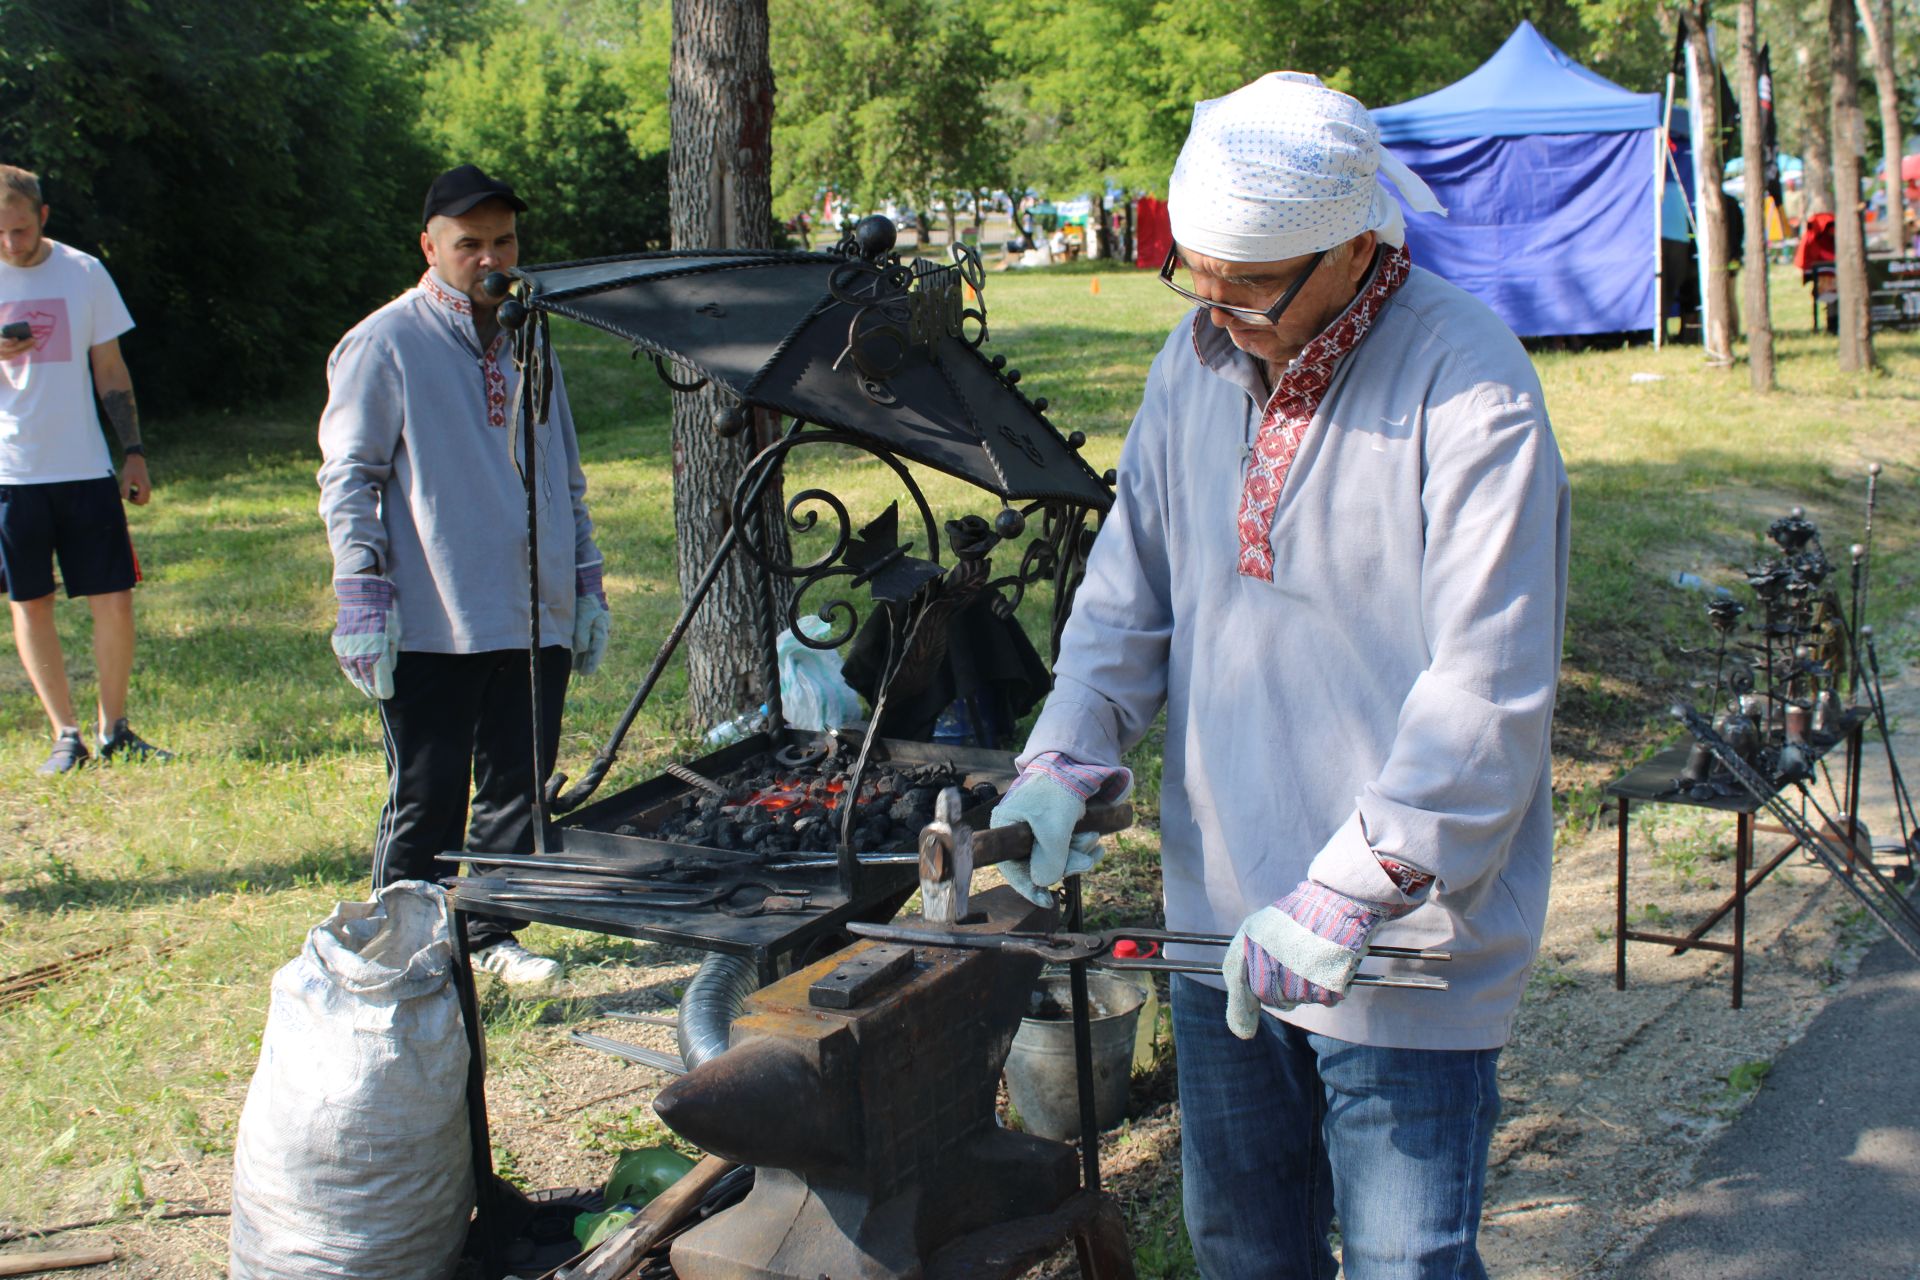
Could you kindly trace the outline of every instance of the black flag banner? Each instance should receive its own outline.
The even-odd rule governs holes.
[[[1773,78],[1770,59],[1770,44],[1762,46],[1758,59],[1758,93],[1760,109],[1763,119],[1763,144],[1765,188],[1784,218],[1786,209],[1779,157]]]

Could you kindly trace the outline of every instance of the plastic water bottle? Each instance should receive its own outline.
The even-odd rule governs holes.
[[[722,747],[741,741],[760,729],[770,715],[770,705],[762,704],[755,712],[745,713],[715,725],[704,736],[704,742],[711,747]]]

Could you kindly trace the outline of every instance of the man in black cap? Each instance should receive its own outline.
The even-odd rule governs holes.
[[[434,855],[462,848],[531,853],[533,772],[524,486],[509,447],[518,379],[485,279],[518,263],[517,214],[528,209],[508,185],[464,164],[436,178],[426,197],[420,245],[428,267],[416,287],[363,320],[338,344],[329,361],[329,401],[320,423],[320,509],[329,531],[339,612],[331,643],[348,678],[378,704],[390,780],[372,857],[375,886],[442,875]],[[540,779],[552,770],[569,672],[592,675],[608,641],[606,601],[566,391],[556,363],[547,423],[537,429],[542,707]],[[504,921],[470,917],[469,940],[477,966],[516,984],[557,978],[560,964],[522,948]]]

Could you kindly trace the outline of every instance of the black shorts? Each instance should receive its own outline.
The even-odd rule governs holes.
[[[14,601],[36,600],[55,591],[53,564],[56,557],[68,597],[108,594],[131,589],[140,579],[116,476],[109,475],[95,479],[40,484],[0,485],[0,582]]]

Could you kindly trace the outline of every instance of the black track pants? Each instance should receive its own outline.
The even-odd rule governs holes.
[[[379,704],[389,783],[373,851],[373,882],[376,889],[402,879],[440,880],[455,874],[455,865],[433,861],[437,854],[459,851],[533,853],[531,790],[533,783],[528,658],[525,649],[468,654],[402,652],[395,666],[393,697]],[[541,649],[542,719],[540,778],[543,784],[553,768],[572,654],[562,646]],[[469,917],[468,941],[475,950],[503,940],[521,925],[490,917]]]

